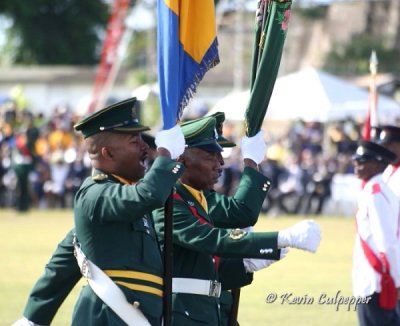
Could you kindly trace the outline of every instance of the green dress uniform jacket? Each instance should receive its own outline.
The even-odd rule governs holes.
[[[41,325],[50,325],[54,317],[62,303],[78,282],[82,276],[74,254],[73,239],[75,230],[71,230],[59,244],[45,268],[44,274],[39,279],[34,286],[30,294],[22,316],[35,323]]]
[[[227,228],[249,226],[249,219],[254,224],[258,217],[269,183],[267,178],[253,169],[245,168],[241,181],[234,196],[230,197],[213,192],[204,193],[208,206],[208,214],[188,190],[181,184],[177,182],[173,216],[173,248],[174,252],[173,277],[180,278],[192,278],[206,280],[221,280],[219,276],[219,269],[225,264],[237,265],[241,280],[235,284],[234,280],[236,272],[232,271],[231,278],[222,280],[231,286],[236,285],[240,286],[244,272],[242,257],[252,258],[279,259],[280,251],[277,247],[277,232],[269,233],[247,233]],[[173,320],[173,325],[221,325],[219,306],[219,298],[201,295],[182,293],[174,293],[172,298]],[[152,212],[157,232],[162,240],[163,228],[163,208]],[[231,262],[225,261],[226,258],[233,259]]]
[[[181,164],[164,157],[160,157],[155,160],[152,167],[143,179],[134,185],[121,184],[117,179],[110,175],[106,175],[98,171],[92,177],[85,180],[75,197],[74,208],[75,229],[77,238],[86,257],[109,275],[121,289],[130,303],[138,302],[142,311],[152,325],[160,325],[162,313],[163,264],[157,239],[151,219],[149,215],[153,210],[162,206],[170,193],[173,186],[184,170]],[[122,325],[126,324],[92,291],[89,285],[83,288],[74,309],[72,325]]]

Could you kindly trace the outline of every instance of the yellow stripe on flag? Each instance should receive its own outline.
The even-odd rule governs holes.
[[[165,2],[172,11],[179,16],[179,36],[185,52],[191,56],[197,63],[201,62],[205,54],[216,37],[216,31],[214,7],[214,0],[165,0]]]
[[[179,16],[179,6],[180,0],[165,0],[165,4],[178,16]]]

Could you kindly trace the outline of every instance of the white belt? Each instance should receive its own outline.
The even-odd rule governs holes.
[[[124,294],[120,288],[99,268],[96,265],[86,258],[75,238],[74,239],[75,255],[83,276],[87,279],[88,283],[99,298],[106,304],[128,325],[143,326],[150,326],[150,323],[140,310],[136,307],[128,302]]]
[[[221,290],[221,283],[217,281],[206,280],[189,278],[173,278],[172,285],[172,293],[182,293],[203,295],[220,298]]]

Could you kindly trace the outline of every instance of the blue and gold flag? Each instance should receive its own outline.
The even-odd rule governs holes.
[[[184,109],[187,105],[198,85],[207,71],[219,63],[216,32],[214,0],[158,0],[158,74],[160,90],[160,100],[164,129],[168,129],[174,126],[180,118]]]

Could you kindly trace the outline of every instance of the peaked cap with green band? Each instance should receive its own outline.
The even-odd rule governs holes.
[[[217,112],[209,116],[216,118],[216,128],[218,135],[218,141],[217,139],[218,144],[222,147],[228,148],[229,147],[235,147],[236,145],[235,143],[231,141],[224,137],[223,136],[223,123],[225,120],[225,116],[224,112]]]
[[[206,117],[200,119],[192,120],[181,124],[182,133],[184,135],[187,147],[192,148],[199,148],[207,151],[216,152],[220,152],[224,149],[218,144],[218,134],[216,128],[216,119],[213,117]]]
[[[149,127],[141,125],[138,121],[134,107],[136,102],[136,98],[130,98],[123,101],[116,103],[94,113],[84,118],[74,125],[75,130],[81,131],[85,139],[86,138],[99,132],[106,131],[124,132],[127,133],[140,132],[150,130]]]

